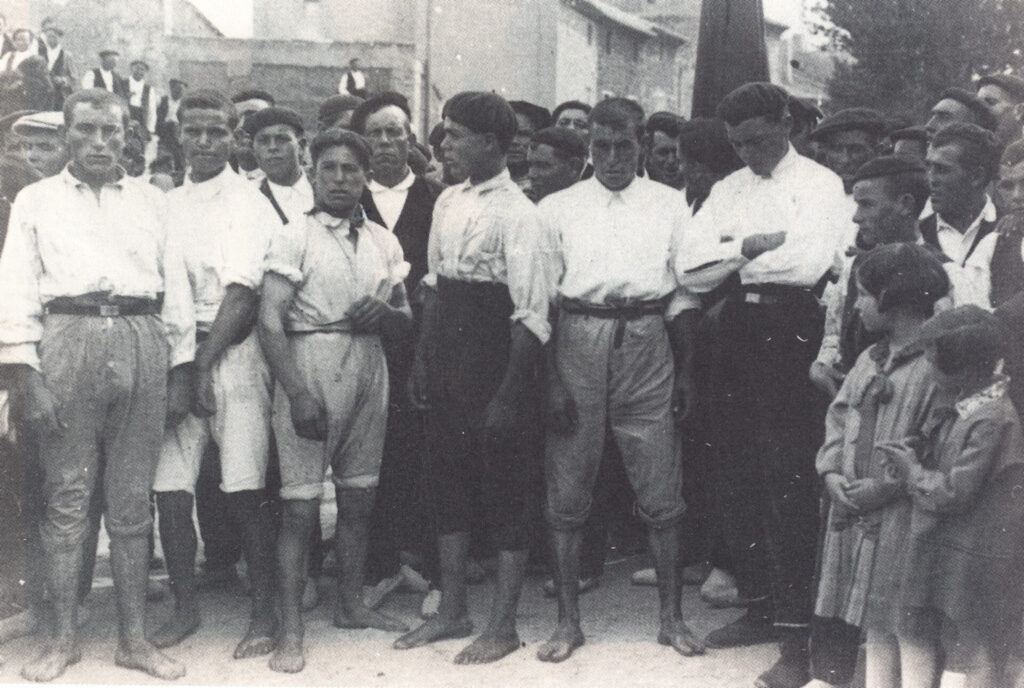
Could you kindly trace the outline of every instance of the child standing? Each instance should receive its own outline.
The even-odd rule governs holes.
[[[898,621],[892,613],[890,602],[899,585],[898,573],[886,564],[895,560],[909,526],[910,500],[893,481],[886,480],[882,453],[875,454],[875,444],[916,433],[926,418],[936,392],[917,334],[932,313],[935,302],[948,294],[949,281],[940,261],[928,250],[915,244],[891,244],[874,249],[858,266],[856,307],[866,330],[884,335],[880,342],[861,353],[826,415],[826,438],[815,462],[831,501],[826,526],[815,615],[868,629],[868,687],[899,685],[898,675],[892,672],[901,662],[894,635]]]
[[[977,307],[965,306],[937,315],[921,330],[936,384],[950,395],[950,404],[935,407],[923,433],[924,441],[918,452],[906,441],[881,446],[913,501],[911,530],[903,572],[902,603],[905,612],[903,633],[937,658],[943,650],[947,660],[941,686],[982,687],[1000,685],[999,670],[1020,618],[1021,569],[1019,559],[1024,541],[1024,435],[1015,408],[1007,396],[1007,378],[993,373],[1002,351],[997,318]],[[902,688],[933,685],[934,675],[922,675]]]

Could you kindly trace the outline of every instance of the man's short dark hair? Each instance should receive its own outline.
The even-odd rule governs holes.
[[[788,112],[790,96],[782,87],[766,82],[752,82],[741,86],[726,95],[716,108],[716,114],[730,126],[737,126],[743,122],[758,117],[763,117],[770,122],[780,122]]]
[[[603,100],[593,107],[588,117],[588,123],[591,128],[595,125],[606,126],[617,131],[628,131],[632,129],[638,142],[643,141],[645,120],[645,113],[642,107],[636,101],[621,97],[611,97]]]
[[[534,131],[546,128],[552,125],[553,122],[551,114],[546,108],[527,101],[519,100],[509,101],[509,104],[517,115],[521,115],[527,118],[530,122]]]
[[[369,170],[372,152],[369,145],[363,137],[347,129],[331,128],[318,133],[313,139],[309,149],[314,171],[323,152],[333,147],[346,147],[351,151],[364,171]]]
[[[383,92],[368,99],[360,104],[354,109],[350,123],[350,129],[360,134],[365,134],[365,122],[372,115],[388,106],[398,107],[411,121],[411,111],[406,96],[396,92]]]
[[[246,89],[234,94],[229,100],[233,103],[238,103],[250,100],[262,100],[272,106],[276,104],[274,97],[265,90],[255,89]]]
[[[871,179],[884,179],[889,191],[895,198],[910,194],[914,203],[912,210],[915,217],[920,215],[929,197],[930,193],[925,166],[919,160],[895,155],[877,156],[865,163],[858,169],[853,179],[853,183]]]
[[[1001,151],[1000,146],[992,131],[973,124],[961,122],[954,122],[935,133],[931,142],[931,148],[938,148],[944,146],[955,145],[959,147],[961,165],[966,169],[980,168],[984,170],[986,184],[997,174]]]
[[[75,91],[65,99],[62,110],[65,127],[70,127],[73,121],[73,114],[75,107],[79,104],[87,104],[94,108],[101,109],[113,106],[117,107],[123,112],[122,125],[127,131],[127,125],[129,118],[129,111],[127,102],[119,96],[105,89],[93,88]]]
[[[456,94],[446,102],[443,108],[442,115],[478,134],[493,134],[502,153],[506,153],[517,131],[517,122],[515,112],[506,100],[495,93],[467,91]]]
[[[199,89],[188,94],[182,98],[178,108],[178,116],[180,122],[187,110],[192,109],[214,109],[223,111],[228,116],[228,125],[232,130],[237,126],[238,117],[234,102],[228,99],[222,92],[211,89]]]
[[[581,136],[573,130],[562,127],[556,127],[552,126],[538,131],[531,137],[530,147],[541,145],[551,146],[558,158],[567,162],[572,160],[585,161],[588,154],[587,145]]]
[[[738,156],[728,138],[724,122],[716,118],[696,118],[681,124],[678,139],[679,152],[687,158],[705,165],[716,175],[727,175],[746,166]]]
[[[569,100],[571,101],[566,101],[556,106],[552,113],[552,123],[557,123],[559,117],[562,112],[566,110],[581,110],[588,116],[592,109],[590,105],[577,100]]]
[[[894,243],[876,247],[865,255],[857,270],[857,282],[877,300],[879,313],[899,307],[909,308],[929,318],[933,314],[935,302],[947,295],[950,288],[949,278],[942,264],[934,251],[926,247],[909,243]]]
[[[962,88],[953,87],[947,89],[941,93],[940,97],[936,103],[942,100],[951,99],[956,101],[968,109],[971,113],[976,125],[993,132],[998,128],[998,120],[985,103],[974,94]]]
[[[428,137],[428,142],[431,147],[439,147],[443,141],[445,135],[443,122],[438,122],[431,130]]]
[[[653,137],[653,134],[660,131],[672,139],[676,139],[679,134],[680,128],[683,118],[670,112],[664,111],[652,113],[648,118],[645,125],[645,132],[649,137]]]

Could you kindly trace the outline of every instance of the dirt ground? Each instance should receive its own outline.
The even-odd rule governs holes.
[[[281,675],[268,670],[266,658],[232,660],[231,651],[245,628],[247,599],[240,590],[202,594],[203,626],[197,633],[168,653],[187,664],[188,672],[178,685],[309,686],[452,688],[494,686],[603,686],[647,688],[668,687],[742,688],[752,686],[755,677],[775,660],[775,646],[710,651],[703,657],[686,658],[656,643],[657,596],[655,588],[630,586],[629,574],[643,563],[637,556],[608,566],[600,587],[580,598],[586,642],[568,661],[555,666],[539,662],[534,653],[553,628],[556,613],[555,602],[542,596],[540,577],[528,580],[520,610],[520,635],[525,646],[496,664],[474,667],[455,666],[451,661],[467,641],[453,640],[414,650],[398,651],[390,647],[395,634],[373,631],[342,631],[330,625],[333,580],[322,580],[323,601],[317,609],[307,614],[307,667],[300,675]],[[159,685],[166,683],[112,665],[116,637],[113,601],[108,579],[99,579],[88,603],[92,616],[83,629],[83,660],[57,681],[63,684]],[[696,587],[685,588],[684,606],[697,633],[704,634],[739,615],[739,610],[712,610],[700,601]],[[24,638],[1,648],[0,684],[18,682],[20,667],[40,648],[41,638]],[[417,625],[421,595],[397,593],[381,609]],[[484,623],[492,585],[487,582],[471,588],[471,615],[478,628]],[[147,624],[156,625],[171,611],[170,599],[149,604]]]

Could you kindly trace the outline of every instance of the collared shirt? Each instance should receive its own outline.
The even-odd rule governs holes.
[[[266,270],[282,276],[297,287],[295,296],[287,315],[286,329],[293,331],[332,330],[345,331],[349,329],[347,312],[355,302],[368,295],[388,301],[395,286],[401,283],[410,271],[397,238],[385,228],[366,219],[355,229],[350,220],[337,218],[320,210],[304,215],[303,221],[294,221],[278,227],[272,240],[266,263]]]
[[[542,220],[550,234],[554,250],[549,254],[552,294],[600,305],[612,305],[660,299],[677,291],[678,284],[672,266],[672,254],[682,237],[689,213],[683,194],[665,185],[638,177],[622,190],[611,191],[593,177],[543,199],[538,206]],[[671,312],[700,307],[699,299],[687,292],[680,292],[681,301]]]
[[[48,71],[52,71],[54,65],[63,52],[62,46],[52,47],[47,46],[47,50],[46,54]]]
[[[95,81],[95,77],[94,70],[89,70],[82,76],[82,88],[104,88],[109,91],[113,92],[115,79],[113,72],[98,68],[104,83],[98,85]]]
[[[178,122],[177,114],[182,98],[176,100],[168,96],[167,99],[167,108],[166,121],[173,122]]]
[[[175,233],[183,251],[194,298],[197,327],[205,332],[214,321],[228,285],[237,284],[257,291],[262,280],[264,263],[270,240],[280,221],[259,191],[227,167],[215,177],[200,183],[194,183],[186,177],[184,184],[167,193],[168,230]]]
[[[162,318],[168,334],[171,366],[192,361],[195,348],[195,322],[191,290],[180,246],[165,224],[165,196],[155,187],[139,179],[126,176],[101,188],[99,197],[66,169],[61,173],[28,186],[20,192],[12,208],[7,238],[0,264],[0,363],[26,364],[39,369],[37,346],[43,331],[44,305],[58,297],[73,297],[94,293],[154,299],[163,294]]]
[[[137,80],[133,77],[129,77],[128,81],[129,87],[129,103],[130,107],[143,108],[144,92],[148,85],[145,80]],[[150,89],[150,96],[146,108],[146,112],[143,113],[144,120],[144,125],[150,133],[155,133],[154,129],[156,121],[156,111],[157,99],[151,87]]]
[[[374,180],[368,182],[367,187],[371,194],[374,202],[387,228],[393,230],[402,212],[409,190],[416,178],[414,173],[410,169],[405,178],[393,187],[385,186]]]
[[[755,174],[747,167],[733,173],[715,184],[708,198],[689,224],[681,249],[676,255],[676,270],[682,284],[697,293],[711,291],[736,271],[744,285],[774,284],[808,288],[814,286],[834,264],[836,251],[842,244],[850,226],[849,205],[841,180],[835,173],[790,149],[767,178]],[[741,254],[743,240],[750,235],[786,231],[785,244],[750,261]]]
[[[290,186],[281,186],[267,179],[269,187],[275,199],[290,222],[302,223],[304,217],[314,207],[314,195],[312,187],[306,175],[302,173],[298,181]]]
[[[514,309],[511,319],[524,325],[544,344],[550,337],[551,331],[548,319],[548,284],[545,255],[550,247],[537,209],[511,179],[507,170],[502,170],[497,176],[477,184],[466,181],[448,188],[439,196],[435,206],[428,246],[428,275],[423,279],[426,287],[434,286],[437,275],[461,281],[502,283],[508,286]]]
[[[963,233],[947,223],[940,215],[936,214],[936,228],[939,245],[943,252],[966,271],[968,277],[974,284],[974,289],[984,293],[987,298],[991,290],[991,265],[997,238],[996,232],[991,232],[980,240],[972,253],[970,250],[977,238],[982,222],[995,222],[997,218],[997,211],[991,199],[986,197],[986,202],[981,212]]]

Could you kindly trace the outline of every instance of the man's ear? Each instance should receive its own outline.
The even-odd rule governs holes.
[[[915,210],[917,204],[913,196],[909,193],[902,193],[897,199],[897,204],[902,213],[906,216],[917,218],[920,213],[916,213]]]

